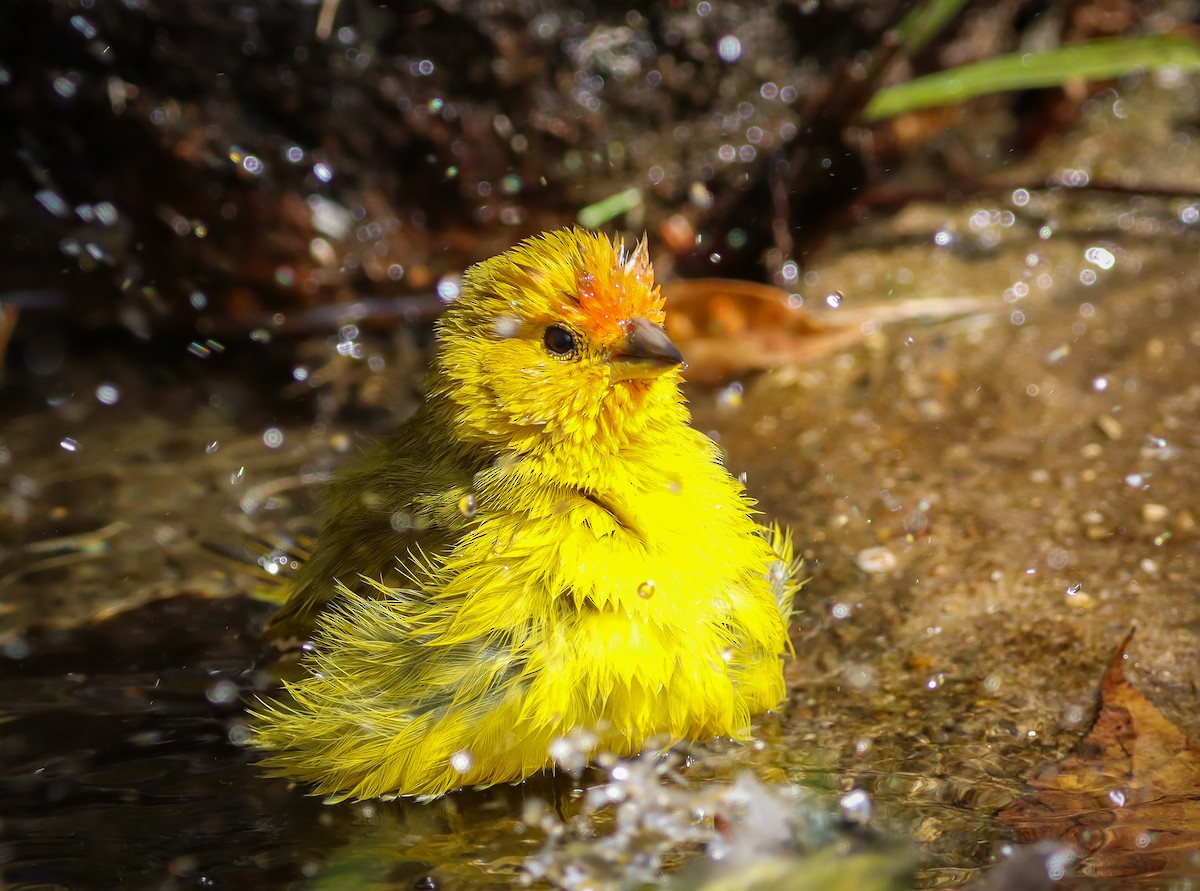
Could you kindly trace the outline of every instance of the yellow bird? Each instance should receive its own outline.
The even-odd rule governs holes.
[[[790,649],[787,627],[796,584],[790,537],[755,523],[751,500],[722,465],[716,444],[692,428],[679,388],[683,358],[662,328],[664,310],[643,239],[632,251],[601,235],[575,229],[542,234],[466,271],[461,295],[440,318],[424,406],[331,485],[326,525],[271,628],[276,633],[312,633],[305,678],[287,685],[285,698],[256,708],[253,738],[271,772],[303,781],[336,799],[399,795],[432,798],[457,788],[517,781],[552,765],[554,744],[570,736],[589,740],[592,753],[634,754],[650,743],[749,736],[751,716],[779,705],[785,695],[781,661]]]

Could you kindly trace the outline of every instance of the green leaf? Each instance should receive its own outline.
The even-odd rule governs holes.
[[[1009,54],[964,65],[884,89],[875,94],[864,113],[866,121],[875,121],[925,108],[957,104],[984,94],[1059,86],[1072,79],[1093,80],[1119,77],[1136,70],[1200,67],[1200,43],[1192,39],[1157,35],[1133,39],[1105,38],[1040,52]]]

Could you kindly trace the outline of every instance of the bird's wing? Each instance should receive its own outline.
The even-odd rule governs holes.
[[[378,596],[378,588],[370,582],[404,586],[413,566],[453,547],[470,523],[471,513],[467,499],[475,469],[472,457],[430,442],[419,415],[395,433],[381,440],[360,463],[337,477],[331,485],[327,501],[328,514],[312,555],[300,568],[284,604],[268,623],[267,633],[279,637],[308,634],[321,611],[346,594],[367,598]]]

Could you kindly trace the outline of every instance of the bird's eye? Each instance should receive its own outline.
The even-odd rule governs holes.
[[[568,355],[574,351],[576,346],[575,338],[572,332],[560,325],[552,325],[545,330],[543,341],[545,346],[551,353],[561,356]]]

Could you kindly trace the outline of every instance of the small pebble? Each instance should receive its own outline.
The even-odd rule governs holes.
[[[865,572],[875,574],[887,572],[896,568],[898,561],[894,553],[885,547],[875,547],[862,550],[855,556],[856,565]]]

